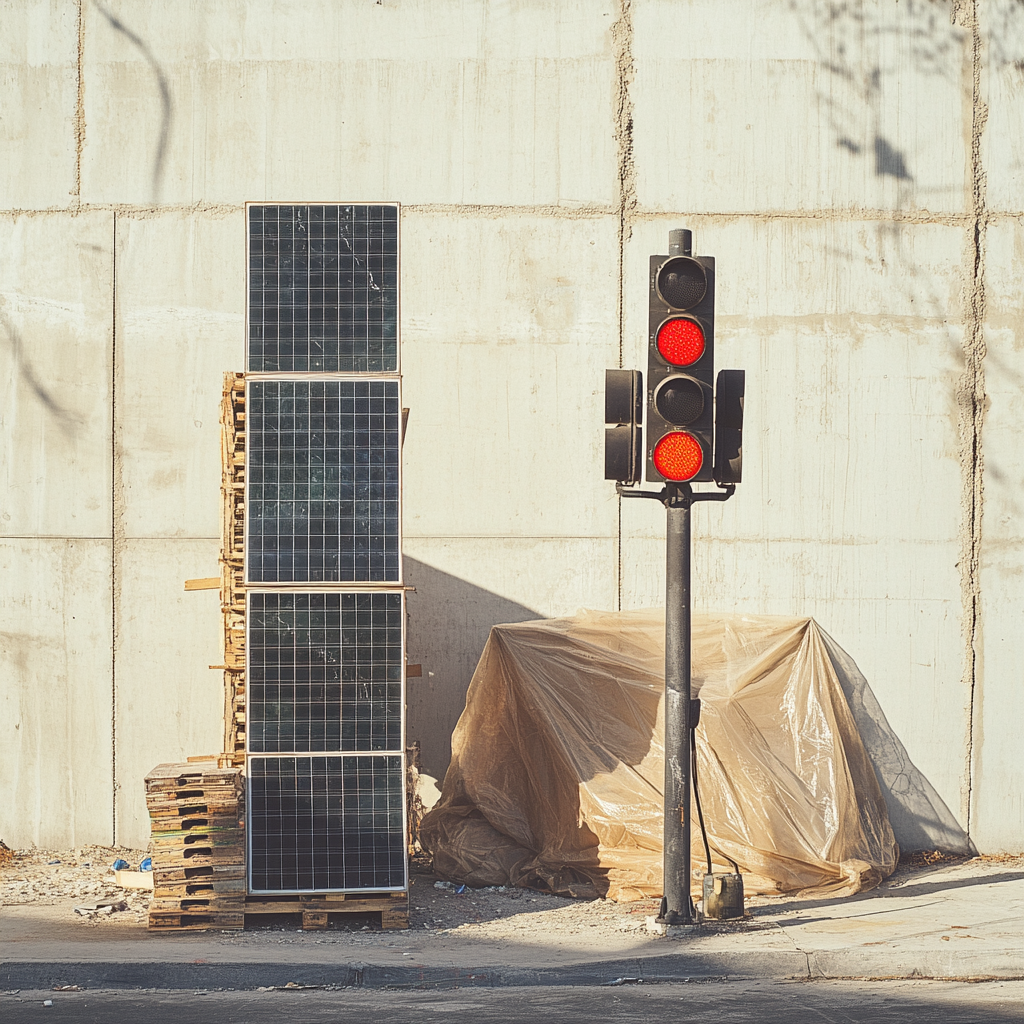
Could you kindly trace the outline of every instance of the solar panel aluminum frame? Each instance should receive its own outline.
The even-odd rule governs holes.
[[[252,580],[250,574],[250,523],[249,506],[250,460],[249,426],[252,418],[247,415],[244,475],[245,483],[244,550],[244,585],[260,589],[289,589],[316,590],[320,589],[341,590],[354,589],[373,590],[404,589],[403,529],[403,484],[404,472],[402,456],[403,440],[401,423],[402,397],[402,380],[400,374],[318,373],[247,373],[245,375],[245,400],[247,413],[250,408],[250,383],[268,381],[287,383],[302,381],[349,381],[363,383],[382,381],[394,382],[397,386],[397,400],[399,412],[398,509],[396,541],[398,558],[398,579],[382,581],[359,580],[317,581],[288,580],[282,581]]]
[[[408,809],[406,799],[405,779],[408,768],[404,752],[386,751],[322,752],[318,751],[247,755],[246,762],[246,891],[249,896],[277,896],[323,894],[364,894],[368,893],[407,892],[409,885],[408,834]],[[313,886],[306,888],[285,887],[265,889],[255,888],[252,883],[253,866],[252,831],[250,824],[252,820],[252,782],[251,759],[276,760],[310,758],[369,758],[400,758],[403,782],[401,791],[402,819],[401,845],[402,853],[402,881],[400,885],[351,886],[345,887]]]
[[[325,593],[334,594],[401,593],[401,661],[400,698],[402,710],[399,749],[377,750],[333,750],[264,752],[250,750],[250,732],[246,729],[246,881],[248,893],[252,895],[278,895],[324,893],[402,892],[408,889],[409,868],[407,852],[408,820],[408,808],[405,796],[405,780],[408,768],[406,757],[406,699],[407,677],[406,671],[407,627],[405,588],[372,588],[340,587],[335,585],[318,587],[253,587],[247,589],[246,594],[245,706],[248,708],[251,646],[248,642],[248,632],[251,619],[251,598],[253,594],[298,594]],[[252,758],[273,759],[278,758],[341,757],[401,757],[403,785],[402,790],[402,836],[404,855],[403,885],[387,887],[366,887],[290,889],[253,889],[252,884],[252,829],[248,827],[252,820],[252,792],[250,763]]]
[[[248,371],[250,352],[250,307],[251,287],[250,240],[250,207],[292,206],[330,206],[337,207],[386,206],[395,208],[397,225],[396,248],[396,271],[397,275],[395,339],[396,349],[395,357],[396,363],[394,371],[265,371],[267,377],[278,377],[286,375],[297,379],[306,374],[317,378],[338,375],[346,375],[382,377],[401,374],[401,280],[402,264],[401,241],[401,203],[391,201],[347,202],[264,200],[260,201],[246,201],[245,206],[245,293],[246,297],[244,321],[245,353],[245,364]]]
[[[246,640],[244,663],[245,707],[249,707],[249,688],[252,677],[252,645],[248,639],[252,621],[252,596],[257,595],[336,595],[397,594],[400,599],[401,645],[399,698],[402,709],[400,737],[398,745],[384,750],[362,749],[346,750],[340,749],[305,751],[301,750],[267,751],[251,749],[251,731],[246,729],[245,752],[247,756],[275,756],[284,754],[302,756],[328,754],[332,756],[358,754],[404,753],[407,741],[405,708],[407,695],[407,669],[406,662],[407,640],[407,606],[404,587],[379,588],[333,587],[307,587],[303,586],[271,587],[248,587],[245,594]]]

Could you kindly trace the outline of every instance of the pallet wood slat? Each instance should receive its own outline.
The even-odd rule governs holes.
[[[244,877],[235,879],[182,881],[176,884],[169,884],[165,879],[161,885],[155,885],[153,891],[154,899],[173,899],[177,900],[195,898],[204,898],[211,894],[239,894],[244,902],[246,890],[246,881]]]
[[[165,913],[150,916],[149,927],[163,931],[197,931],[220,930],[244,930],[245,917],[244,913],[181,913],[177,914]]]

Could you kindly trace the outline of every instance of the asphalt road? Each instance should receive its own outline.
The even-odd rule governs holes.
[[[1024,1021],[1024,981],[966,983],[926,981],[860,982],[771,982],[767,981],[645,985],[626,984],[603,988],[547,987],[437,991],[407,990],[371,990],[213,991],[203,994],[184,991],[112,991],[0,993],[0,1021],[11,1024],[27,1021],[151,1024],[287,1024],[291,1022],[352,1022],[356,1024],[397,1024],[450,1021],[510,1024],[633,1022],[790,1024],[890,1024],[894,1022],[996,1024]]]

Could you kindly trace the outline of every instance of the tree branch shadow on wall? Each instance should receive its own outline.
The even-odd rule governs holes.
[[[902,852],[936,850],[968,856],[978,853],[973,843],[925,776],[912,762],[906,749],[889,723],[868,682],[852,658],[822,629],[822,636],[865,747],[874,767],[886,804],[892,829]]]
[[[422,665],[422,676],[409,678],[407,686],[408,738],[421,742],[421,762],[424,770],[440,780],[444,777],[451,754],[451,735],[464,707],[467,691],[492,625],[540,619],[546,617],[539,612],[407,556],[404,560],[405,582],[416,590],[408,596],[407,646],[409,663]]]

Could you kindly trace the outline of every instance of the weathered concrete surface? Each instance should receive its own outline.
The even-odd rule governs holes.
[[[112,217],[108,212],[7,217],[0,219],[0,413],[0,697],[0,833],[11,843],[109,842],[112,828],[110,398],[111,389]]]
[[[77,214],[0,217],[0,408],[0,536],[55,537],[109,537],[111,529],[110,491],[112,307],[112,215],[106,211]]]
[[[111,688],[111,545],[109,539],[17,539],[0,539],[0,827],[9,845],[52,847],[112,842],[113,759]]]
[[[567,538],[612,537],[616,528],[615,497],[594,467],[603,461],[603,407],[604,368],[617,363],[616,296],[616,221],[610,215],[598,218],[425,216],[413,211],[403,217],[403,401],[411,411],[404,453],[405,537],[508,537]]]
[[[1020,723],[1024,721],[1024,659],[1021,654],[1024,617],[1024,464],[1021,457],[1021,438],[1024,434],[1024,360],[1022,354],[1024,311],[1020,283],[1024,265],[1024,234],[1019,221],[1002,220],[988,227],[986,259],[987,272],[986,373],[984,526],[980,556],[980,634],[978,650],[980,672],[974,700],[972,784],[974,833],[980,848],[997,851],[1015,850],[1021,843],[1020,832],[1024,814],[1024,770],[1019,743]]]
[[[0,311],[29,341],[22,348],[0,329],[3,442],[0,536],[28,539],[104,538],[108,574],[84,573],[60,607],[83,603],[107,631],[81,664],[82,700],[119,710],[96,835],[110,835],[115,783],[124,842],[140,828],[137,787],[148,747],[203,754],[220,729],[179,718],[165,734],[142,706],[145,644],[165,644],[155,681],[185,701],[217,701],[214,598],[179,592],[182,578],[215,573],[219,462],[216,420],[221,371],[241,368],[245,200],[397,200],[402,202],[404,402],[412,411],[404,454],[411,658],[425,673],[410,682],[410,729],[437,774],[487,628],[496,621],[662,601],[663,513],[654,503],[618,504],[602,473],[602,369],[645,364],[647,254],[664,250],[666,229],[686,223],[719,263],[718,365],[748,369],[746,479],[734,501],[695,514],[697,607],[815,615],[862,669],[908,755],[983,849],[1020,850],[1024,839],[1016,729],[1022,715],[1016,633],[1024,598],[1019,556],[1020,305],[1024,8],[1011,0],[830,6],[806,0],[607,0],[496,6],[450,0],[249,5],[239,1],[59,5],[17,0],[6,7],[0,50]],[[8,603],[55,601],[50,585],[29,574],[0,581]],[[30,700],[37,672],[30,661],[0,677],[0,701]],[[36,822],[9,821],[0,802],[0,836],[34,842]],[[55,769],[39,776],[40,800],[58,803],[67,779]],[[72,431],[44,411],[40,389],[75,419]],[[58,650],[74,632],[54,610],[48,618]]]
[[[78,95],[78,29],[76,5],[53,0],[29,0],[4,5],[0,38],[0,164],[0,201],[3,209],[64,208],[79,189],[76,168],[76,107]]]
[[[118,217],[117,360],[118,396],[116,422],[119,498],[118,526],[126,537],[218,538],[220,534],[220,493],[221,471],[219,408],[224,370],[244,367],[245,241],[244,215],[238,210],[219,214],[169,213],[151,217]],[[209,576],[216,572],[215,560],[209,567]]]
[[[117,745],[117,834],[122,844],[143,849],[149,843],[150,825],[145,803],[144,776],[157,764],[220,751],[223,746],[223,672],[209,667],[223,664],[218,591],[184,592],[184,579],[216,574],[219,540],[168,539],[127,539],[119,546],[115,662],[115,698]]]
[[[947,4],[908,5],[869,3],[834,6],[811,0],[758,4],[755,18],[748,0],[695,0],[685,5],[666,0],[633,3],[634,145],[638,199],[643,210],[740,212],[760,218],[775,212],[806,211],[829,218],[843,209],[962,211],[970,139],[969,68],[963,62],[964,29],[951,25]]]
[[[299,5],[272,3],[255,9],[243,0],[229,0],[197,9],[185,4],[110,3],[149,48],[151,60],[91,7],[86,12],[85,119],[88,126],[82,164],[83,198],[91,202],[151,202],[156,195],[170,203],[329,198],[399,198],[405,203],[578,204],[615,200],[615,142],[609,130],[616,83],[606,32],[616,13],[613,0],[577,0],[544,8],[490,6],[452,0],[396,5],[331,0]],[[166,170],[154,175],[155,151],[166,125]],[[161,78],[171,103],[161,102]]]

